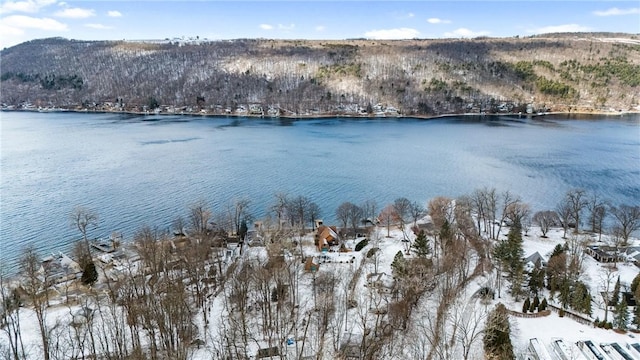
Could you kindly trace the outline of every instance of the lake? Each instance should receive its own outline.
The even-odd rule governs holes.
[[[99,228],[89,231],[90,237],[106,237],[113,231],[121,231],[127,240],[144,224],[165,230],[178,215],[186,217],[188,205],[200,200],[206,200],[215,211],[221,211],[233,199],[250,198],[253,216],[261,217],[273,201],[275,192],[307,196],[320,206],[325,223],[334,221],[335,210],[344,200],[358,204],[370,199],[376,200],[379,209],[400,196],[426,204],[430,198],[440,195],[455,197],[485,186],[513,192],[529,203],[534,211],[554,208],[567,190],[578,187],[598,192],[614,204],[640,204],[640,115],[575,117],[548,116],[531,119],[502,117],[455,117],[433,120],[405,119],[322,119],[300,120],[174,116],[136,116],[115,114],[1,112],[0,117],[0,259],[15,269],[15,260],[25,246],[31,243],[44,254],[66,250],[81,234],[70,224],[69,215],[79,204],[94,210],[100,218]]]

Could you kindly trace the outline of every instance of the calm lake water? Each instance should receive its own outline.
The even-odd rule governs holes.
[[[573,119],[554,116],[532,119],[519,119],[496,117],[458,117],[436,120],[394,119],[344,119],[292,120],[187,117],[181,116],[131,116],[112,114],[44,113],[2,112],[0,116],[1,145],[0,190],[0,259],[14,267],[16,258],[27,244],[32,244],[43,253],[65,250],[80,234],[70,224],[69,215],[76,205],[92,208],[100,217],[99,227],[89,233],[93,237],[106,237],[113,231],[121,231],[128,240],[143,224],[165,229],[177,215],[186,216],[188,206],[202,198],[218,211],[234,199],[250,197],[252,212],[257,218],[263,215],[277,192],[307,196],[320,206],[325,221],[333,221],[336,206],[345,201],[360,203],[368,199],[376,199],[379,208],[401,196],[424,203],[438,195],[455,197],[485,186],[511,191],[530,204],[534,211],[554,208],[567,189],[578,187],[598,192],[615,203],[640,204],[640,115]]]

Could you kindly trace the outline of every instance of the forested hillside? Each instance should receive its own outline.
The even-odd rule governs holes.
[[[637,110],[640,85],[640,36],[628,34],[548,34],[525,38],[492,38],[385,41],[360,39],[339,41],[280,40],[180,41],[79,41],[56,38],[30,41],[1,51],[1,101],[5,106],[58,107],[74,109],[173,112],[228,113],[295,116],[327,114],[376,114],[426,115],[469,112],[524,112],[530,103],[535,110],[543,109],[559,111]]]

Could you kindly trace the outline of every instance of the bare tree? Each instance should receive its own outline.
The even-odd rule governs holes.
[[[563,230],[563,238],[566,238],[566,234],[568,229],[570,225],[570,222],[572,218],[572,210],[569,204],[565,201],[561,201],[557,207],[556,212],[562,224]]]
[[[212,215],[211,211],[204,200],[201,200],[189,206],[189,222],[192,229],[197,235],[202,236],[206,234]]]
[[[28,300],[33,307],[36,316],[40,338],[42,343],[43,359],[48,360],[51,358],[51,350],[50,346],[51,330],[47,324],[47,313],[46,309],[48,301],[48,297],[47,293],[48,289],[46,274],[41,274],[40,269],[40,262],[34,249],[28,246],[25,250],[21,258],[20,263],[21,273],[24,276],[22,286]],[[40,275],[45,275],[44,282]]]
[[[271,207],[271,211],[276,214],[277,224],[277,229],[280,230],[282,226],[283,221],[286,219],[289,200],[287,193],[275,193],[275,199],[274,203]]]
[[[366,200],[361,206],[361,207],[363,211],[363,216],[366,222],[366,220],[368,220],[375,224],[376,223],[377,209],[377,205],[375,201],[376,200]]]
[[[362,209],[356,205],[350,202],[343,202],[336,210],[336,216],[338,220],[342,223],[342,228],[347,234],[347,226],[351,225],[354,236],[356,235],[358,225],[362,219],[363,213]]]
[[[236,234],[241,234],[241,227],[244,222],[245,226],[247,222],[251,221],[251,215],[249,211],[250,199],[238,199],[233,202],[231,218],[232,220],[232,225]]]
[[[307,213],[308,219],[312,226],[312,230],[315,231],[315,228],[316,220],[318,220],[321,215],[321,210],[319,206],[314,202],[309,202]]]
[[[15,360],[26,359],[25,349],[22,337],[20,309],[21,311],[21,300],[15,289],[11,288],[7,282],[4,272],[0,268],[0,301],[2,301],[0,308],[0,327],[6,334],[9,341],[9,347],[11,355],[7,357]]]
[[[527,218],[530,214],[530,208],[528,204],[519,201],[517,202],[513,202],[507,206],[505,215],[512,225],[518,225],[522,226],[525,218]]]
[[[474,347],[482,337],[484,328],[484,324],[487,318],[488,312],[486,307],[476,307],[474,301],[468,302],[466,298],[458,297],[452,306],[450,322],[453,327],[452,336],[452,340],[461,347],[462,354],[462,358],[466,360],[473,358],[471,353]]]
[[[610,211],[616,222],[614,226],[614,232],[623,239],[623,246],[627,246],[629,238],[634,231],[640,229],[640,206],[631,206],[624,204],[617,207],[611,207]]]
[[[76,227],[81,233],[88,252],[90,255],[90,247],[87,236],[87,232],[89,228],[94,228],[98,226],[98,217],[96,213],[86,207],[78,206],[72,212],[70,216],[71,220],[71,225]]]
[[[592,192],[586,202],[586,208],[589,213],[588,223],[589,222],[591,228],[591,232],[595,233],[602,231],[602,223],[606,214],[606,204],[601,198],[597,192]]]
[[[545,211],[540,211],[535,213],[533,217],[533,222],[540,227],[543,239],[547,237],[546,235],[550,228],[550,227],[555,226],[561,222],[556,212],[551,210],[547,210]]]
[[[486,211],[487,203],[487,194],[490,190],[486,189],[476,189],[469,198],[470,203],[472,208],[472,211],[475,212],[476,225],[479,236],[484,229],[488,229],[489,224]]]
[[[180,235],[185,235],[185,232],[186,224],[183,217],[179,216],[172,221],[172,222],[171,226],[174,234],[177,235],[182,236]]]
[[[305,226],[307,218],[309,206],[311,202],[307,197],[300,195],[296,197],[291,199],[287,203],[287,212],[292,226],[298,226],[301,232],[305,231],[306,226]]]
[[[614,281],[618,276],[618,272],[615,267],[607,266],[602,266],[599,273],[601,294],[604,302],[603,306],[605,311],[604,322],[607,322],[608,318],[609,304],[611,297],[610,291]]]
[[[509,191],[505,191],[502,195],[501,199],[502,199],[501,217],[498,223],[498,228],[495,234],[495,239],[498,239],[503,225],[506,219],[508,219],[509,214],[511,213],[515,216],[516,215],[520,216],[520,213],[524,211],[528,214],[529,210],[516,204],[520,204],[521,202],[520,197],[512,195]],[[509,208],[514,210],[510,212]]]
[[[584,209],[588,203],[586,199],[586,191],[582,189],[572,189],[567,192],[565,196],[565,201],[570,210],[570,217],[575,223],[575,228],[574,230],[577,234],[581,225],[581,214]]]
[[[387,238],[391,237],[390,236],[390,229],[393,224],[397,221],[398,217],[398,216],[392,204],[388,205],[384,208],[379,216],[380,219],[387,229]]]
[[[409,216],[411,214],[411,210],[412,204],[407,198],[402,197],[394,200],[393,206],[398,217],[400,224],[399,226],[402,231],[404,240],[407,240],[405,225],[406,220]]]
[[[409,211],[410,215],[413,220],[413,225],[415,228],[418,219],[425,215],[426,210],[425,209],[421,204],[415,201],[411,203]]]

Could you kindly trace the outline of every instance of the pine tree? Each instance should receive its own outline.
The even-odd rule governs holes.
[[[510,337],[510,327],[505,306],[502,304],[498,304],[494,310],[489,315],[485,329],[484,338],[484,348],[487,358],[498,359],[513,359],[515,358]]]
[[[613,325],[618,329],[622,330],[626,330],[629,319],[629,315],[628,311],[627,304],[624,298],[617,302],[614,310],[614,314]]]
[[[529,290],[536,296],[543,287],[544,287],[544,283],[545,271],[542,267],[539,259],[537,260],[534,268],[529,275],[529,279],[528,284]]]
[[[524,269],[523,250],[521,228],[516,224],[510,228],[506,242],[500,245],[504,247],[500,254],[502,263],[506,265],[507,272],[512,285],[511,290],[512,295],[517,299],[522,292],[522,285],[524,281],[523,273]]]
[[[533,312],[538,309],[540,304],[540,301],[537,295],[533,299],[530,310],[530,312]]]
[[[638,305],[634,307],[634,312],[633,310],[634,315],[633,320],[633,324],[636,328],[636,329],[640,330],[640,304],[638,304]]]
[[[620,299],[620,276],[618,276],[610,301],[611,306],[617,306],[618,303]]]
[[[571,294],[571,307],[575,310],[586,314],[591,315],[592,310],[591,303],[592,299],[588,287],[582,282],[578,281],[575,285],[573,290]]]
[[[529,298],[527,297],[524,302],[523,305],[522,311],[523,313],[527,313],[529,310],[531,306],[531,303]]]
[[[562,245],[561,244],[557,244],[554,248],[554,249],[550,257],[550,258],[554,256],[560,255],[560,254],[564,253],[564,249]]]
[[[98,273],[94,264],[93,261],[91,261],[86,263],[81,277],[81,281],[84,285],[88,285],[89,286],[93,284],[97,281],[98,277]]]
[[[412,246],[412,250],[416,256],[421,257],[425,257],[430,254],[431,251],[429,245],[427,237],[424,231],[420,230]]]
[[[538,308],[538,311],[542,311],[546,310],[547,306],[547,302],[546,298],[543,298],[543,299],[540,304]]]
[[[560,288],[559,300],[562,306],[562,308],[567,308],[571,303],[571,290],[570,283],[569,279],[565,278],[561,281]]]
[[[634,293],[635,293],[637,288],[640,283],[640,273],[638,273],[634,278],[632,281],[630,288],[631,292]],[[640,300],[639,298],[638,300]]]
[[[399,278],[403,276],[406,272],[406,262],[403,254],[402,251],[398,251],[394,257],[394,259],[391,264],[392,271],[394,276]]]

